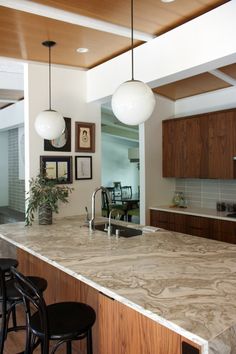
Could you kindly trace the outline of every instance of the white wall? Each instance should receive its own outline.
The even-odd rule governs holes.
[[[0,206],[8,206],[8,131],[4,131],[6,132],[0,132],[0,168],[1,174],[0,193]]]
[[[138,143],[114,137],[104,133],[102,133],[102,184],[105,186],[113,186],[113,181],[120,181],[122,185],[131,185],[133,193],[138,193],[139,177],[139,171],[137,167],[137,163],[130,163],[128,156],[128,148],[133,147],[138,147]]]
[[[99,104],[88,104],[85,102],[86,86],[86,72],[57,66],[52,66],[52,108],[61,112],[64,116],[72,119],[72,153],[67,152],[61,153],[44,151],[43,144],[43,140],[35,133],[34,124],[35,118],[39,112],[48,108],[48,65],[40,64],[27,64],[25,72],[25,111],[26,161],[26,182],[31,177],[36,176],[39,172],[39,159],[40,155],[68,155],[73,156],[73,172],[74,170],[74,156],[80,154],[75,154],[74,149],[75,144],[74,129],[74,121],[91,122],[96,122],[96,138],[95,136],[96,152],[93,154],[81,154],[93,157],[93,180],[88,180],[74,181],[72,186],[74,190],[69,199],[69,204],[64,204],[60,205],[60,216],[71,215],[76,215],[84,213],[85,206],[91,207],[91,195],[95,188],[101,184],[101,174],[100,170],[101,160],[101,130],[100,126],[101,116]],[[26,187],[28,189],[28,182]]]
[[[140,128],[140,148],[144,163],[140,165],[140,185],[141,189],[140,208],[140,219],[142,224],[149,224],[149,207],[156,205],[169,204],[172,198],[175,187],[175,179],[167,179],[162,177],[162,120],[173,116],[174,112],[174,102],[165,98],[156,95],[156,106],[153,114]]]

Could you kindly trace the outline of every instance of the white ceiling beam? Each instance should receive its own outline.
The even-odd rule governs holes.
[[[0,103],[7,103],[8,104],[17,102],[19,100],[13,99],[1,99],[0,97]]]
[[[157,87],[224,66],[236,62],[236,42],[234,36],[236,32],[236,23],[235,19],[236,7],[236,1],[234,0],[226,3],[148,42],[135,48],[134,51],[134,64],[135,71],[134,76],[136,80],[141,80],[144,82],[149,83],[150,87]],[[130,51],[114,58],[98,66],[87,71],[87,101],[89,102],[109,98],[120,84],[125,81],[130,80],[131,76]]]
[[[219,70],[215,69],[216,70],[212,70],[208,72],[215,76],[231,85],[236,86],[236,80],[230,76],[226,74]]]
[[[6,72],[0,71],[0,89],[11,90],[24,90],[24,74],[22,73],[18,73]]]
[[[0,5],[5,7],[41,16],[60,21],[66,22],[71,24],[85,27],[113,34],[130,38],[131,34],[130,28],[113,24],[105,21],[95,19],[70,12],[48,6],[43,5],[33,2],[29,0],[0,0]],[[134,39],[146,42],[154,38],[156,36],[142,32],[134,30]]]

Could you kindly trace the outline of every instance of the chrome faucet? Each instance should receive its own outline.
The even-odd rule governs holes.
[[[101,187],[96,188],[92,195],[92,202],[91,219],[89,221],[89,227],[91,231],[95,229],[95,222],[94,224],[95,216],[95,201],[96,193],[100,190],[101,190],[106,193],[108,200],[108,204],[110,205],[112,203],[110,195],[108,191],[105,187],[101,186]]]
[[[107,230],[108,235],[111,236],[111,219],[113,212],[117,212],[115,213],[119,215],[119,210],[114,208],[115,209],[111,209],[111,211],[109,213],[108,227]]]

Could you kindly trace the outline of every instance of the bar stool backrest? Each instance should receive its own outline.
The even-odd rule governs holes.
[[[34,312],[38,311],[40,320],[41,329],[44,334],[44,342],[48,343],[48,326],[47,313],[46,304],[41,291],[28,279],[22,274],[12,267],[11,270],[15,278],[15,285],[17,289],[20,293],[22,295],[25,307],[27,324],[30,328],[30,318]]]

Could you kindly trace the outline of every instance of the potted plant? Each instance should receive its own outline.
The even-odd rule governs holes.
[[[32,223],[34,220],[34,214],[38,209],[38,216],[39,224],[52,224],[52,212],[58,213],[58,202],[60,201],[64,203],[68,203],[68,196],[72,191],[74,189],[67,186],[61,186],[57,185],[54,181],[46,178],[40,174],[30,180],[30,187],[28,193],[27,191],[28,196],[26,199],[27,205],[25,222],[26,226],[32,225]]]

